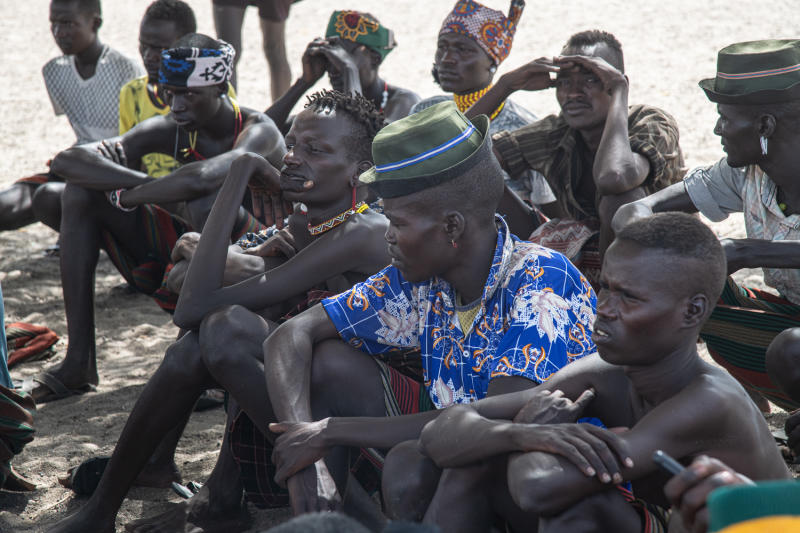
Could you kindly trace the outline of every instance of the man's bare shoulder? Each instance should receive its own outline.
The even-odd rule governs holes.
[[[279,131],[273,120],[263,112],[252,108],[241,107],[240,109],[245,127],[260,124],[264,124],[268,127],[274,128],[277,134],[280,135]]]

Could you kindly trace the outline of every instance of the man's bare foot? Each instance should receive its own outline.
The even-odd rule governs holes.
[[[87,506],[83,507],[76,513],[61,521],[51,528],[47,530],[47,533],[84,533],[90,531],[97,533],[115,533],[115,520],[113,516],[110,520],[103,520]]]
[[[241,494],[236,504],[225,505],[212,503],[208,489],[205,485],[200,491],[187,501],[177,504],[169,510],[159,515],[134,521],[125,525],[126,531],[137,533],[170,533],[191,531],[193,533],[233,533],[246,530],[251,522],[250,517],[241,499]]]
[[[172,482],[182,483],[182,479],[179,471],[174,462],[168,465],[156,465],[148,463],[139,474],[133,484],[136,486],[159,488],[170,488]]]
[[[64,361],[61,363],[43,371],[32,379],[23,383],[23,390],[30,394],[37,403],[59,400],[77,394],[93,391],[99,380],[96,367],[87,371],[65,368]]]

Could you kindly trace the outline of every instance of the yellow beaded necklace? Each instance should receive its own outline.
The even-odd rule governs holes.
[[[461,95],[453,93],[453,98],[459,110],[463,113],[477,102],[482,96],[487,93],[492,86],[491,84],[483,89],[470,93]],[[491,121],[501,112],[505,103],[504,101],[489,117]]]
[[[307,227],[310,234],[315,236],[326,232],[345,222],[349,218],[355,214],[363,213],[365,211],[370,207],[364,202],[360,202],[353,207],[317,225],[313,225],[309,223]]]

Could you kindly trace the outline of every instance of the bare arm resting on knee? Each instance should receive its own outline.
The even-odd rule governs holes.
[[[261,155],[272,163],[275,167],[280,167],[285,148],[282,137],[272,121],[263,115],[258,114],[248,121],[231,149],[208,159],[187,164],[157,180],[126,191],[122,203],[126,207],[149,203],[173,202],[191,200],[211,194],[220,188],[233,162],[244,153],[251,152]]]
[[[660,212],[677,211],[691,213],[698,212],[690,197],[683,182],[676,183],[642,199],[626,204],[619,208],[612,221],[612,229],[617,232],[631,222]]]

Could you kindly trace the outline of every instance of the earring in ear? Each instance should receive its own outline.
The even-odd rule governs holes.
[[[761,151],[762,155],[766,156],[768,153],[768,138],[762,135],[761,137],[760,135],[760,143]]]
[[[497,67],[494,65],[492,65],[489,69],[489,70],[491,73],[495,73],[497,71]]]
[[[458,246],[454,239],[452,240],[451,241],[452,247],[454,248],[458,248]]]
[[[352,201],[351,210],[355,212],[356,207],[357,193],[357,188],[354,184],[352,187]]]

